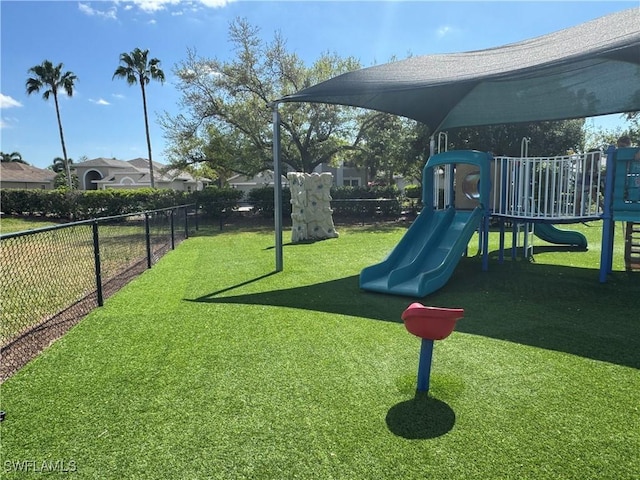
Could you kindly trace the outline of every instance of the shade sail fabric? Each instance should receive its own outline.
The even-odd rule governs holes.
[[[619,12],[573,27],[532,39],[496,48],[461,53],[420,56],[347,73],[281,98],[278,102],[312,102],[355,106],[400,115],[425,123],[434,131],[457,127],[578,118],[640,110],[640,7]]]

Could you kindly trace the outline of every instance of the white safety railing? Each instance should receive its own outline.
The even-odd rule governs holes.
[[[496,215],[527,219],[571,220],[578,218],[598,218],[602,212],[602,181],[604,177],[601,152],[597,151],[584,154],[553,157],[494,157],[491,213]]]

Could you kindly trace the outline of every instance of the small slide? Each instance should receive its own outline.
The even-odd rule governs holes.
[[[480,225],[484,214],[480,206],[473,210],[459,211],[451,207],[441,211],[423,210],[397,245],[383,262],[364,268],[360,275],[360,288],[370,291],[414,297],[423,297],[439,289],[448,281],[464,252],[473,234]]]
[[[534,234],[541,239],[547,242],[556,244],[573,246],[579,248],[586,249],[588,245],[587,239],[583,234],[579,232],[559,229],[550,224],[538,223],[534,227]]]

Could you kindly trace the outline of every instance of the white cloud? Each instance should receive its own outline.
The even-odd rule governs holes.
[[[0,108],[5,109],[3,108],[20,107],[23,105],[18,101],[9,96],[0,93]]]
[[[117,99],[124,99],[125,97],[125,95],[121,94],[112,94],[111,96]]]
[[[98,16],[103,18],[117,20],[117,15],[116,8],[114,7],[104,11],[95,9],[88,4],[78,3],[78,7],[81,12],[89,16]]]
[[[97,99],[99,100],[91,99],[89,99],[89,101],[95,104],[100,105],[109,105],[111,104],[107,101],[101,98]]]
[[[211,8],[221,8],[237,0],[195,0],[191,2],[184,2],[181,0],[133,0],[132,3],[136,5],[141,10],[147,13],[153,13],[161,10],[165,10],[169,6],[182,4],[199,5]]]
[[[154,19],[150,19],[152,20],[149,20],[148,24],[149,24],[153,25],[157,23],[158,22]]]
[[[441,38],[445,36],[453,31],[452,27],[448,26],[449,25],[446,25],[439,27],[436,32],[437,37]]]
[[[133,3],[141,10],[148,13],[153,13],[157,11],[164,10],[168,4],[169,5],[179,4],[181,0],[133,0]]]
[[[212,77],[221,77],[223,73],[217,71],[210,67],[205,65],[200,68],[202,69],[196,72],[196,71],[192,69],[183,69],[176,72],[178,77],[188,82],[193,81],[200,75]]]
[[[8,129],[12,128],[19,123],[19,119],[12,117],[8,117],[4,116],[3,118],[0,118],[0,129]]]
[[[231,3],[236,0],[200,0],[200,4],[201,2],[205,7],[219,8],[223,7]]]

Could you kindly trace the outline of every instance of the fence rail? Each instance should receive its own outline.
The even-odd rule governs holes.
[[[0,382],[5,380],[93,309],[133,278],[158,261],[163,255],[189,236],[189,231],[195,227],[189,217],[195,210],[194,204],[112,217],[107,217],[0,235]]]

